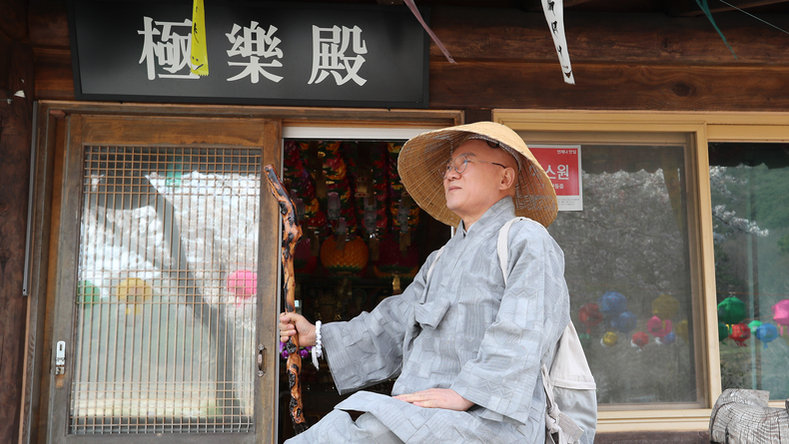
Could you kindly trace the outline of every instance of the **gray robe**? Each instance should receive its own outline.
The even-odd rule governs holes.
[[[476,405],[466,412],[420,407],[382,395],[363,391],[356,393],[336,406],[335,410],[305,432],[290,440],[288,444],[307,443],[545,443],[545,398],[540,373],[541,363],[551,364],[557,341],[569,320],[569,298],[564,277],[564,261],[561,249],[541,225],[530,220],[516,221],[509,233],[508,283],[505,287],[496,247],[499,229],[515,215],[511,198],[505,198],[494,205],[466,232],[460,224],[455,236],[448,241],[428,280],[427,272],[437,255],[433,252],[403,294],[386,298],[370,313],[363,313],[350,321],[325,324],[322,329],[324,351],[339,393],[347,393],[392,378],[397,378],[391,394],[396,395],[434,388],[450,388]],[[366,412],[353,423],[346,411]]]

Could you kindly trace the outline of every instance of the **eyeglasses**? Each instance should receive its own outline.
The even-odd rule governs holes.
[[[463,174],[467,167],[468,163],[473,162],[491,164],[499,166],[506,169],[507,168],[504,164],[473,159],[469,159],[466,155],[460,155],[454,159],[449,160],[445,165],[440,171],[442,179],[447,177],[446,176],[449,172],[454,169],[458,174]]]

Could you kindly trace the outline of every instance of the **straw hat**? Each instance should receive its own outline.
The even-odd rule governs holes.
[[[450,226],[456,226],[461,218],[447,208],[442,178],[439,172],[450,158],[453,150],[467,140],[480,139],[497,142],[515,158],[519,166],[518,181],[513,199],[516,215],[528,217],[547,227],[555,219],[558,209],[556,196],[552,183],[545,172],[519,135],[506,126],[492,122],[478,122],[423,133],[410,139],[401,149],[398,162],[398,172],[407,191],[418,205],[436,219]]]

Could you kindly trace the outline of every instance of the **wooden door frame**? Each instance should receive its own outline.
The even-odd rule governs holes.
[[[25,356],[19,444],[46,443],[50,418],[49,396],[51,391],[51,366],[52,320],[55,286],[57,265],[49,261],[57,255],[58,227],[51,224],[58,221],[62,196],[64,147],[68,137],[66,119],[75,116],[137,116],[149,118],[172,117],[211,117],[267,119],[281,122],[276,131],[267,131],[262,137],[269,143],[275,140],[281,145],[281,127],[290,126],[405,127],[444,127],[463,123],[463,112],[456,110],[409,110],[222,106],[150,104],[136,103],[131,104],[59,101],[41,101],[38,107],[37,126],[34,130],[36,157],[30,161],[35,163],[36,178],[32,189],[31,252],[28,262],[30,279],[25,338]],[[276,442],[276,418],[273,418],[265,433],[271,437],[271,442]],[[260,243],[269,242],[264,236],[272,236],[262,230]],[[260,332],[272,336],[276,332]]]

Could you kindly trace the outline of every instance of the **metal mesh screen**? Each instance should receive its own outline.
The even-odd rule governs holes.
[[[244,432],[252,429],[255,319],[261,166],[261,150],[247,149],[108,147],[85,147],[78,280],[74,301],[76,305],[75,362],[70,404],[69,432],[73,434],[98,434]]]

